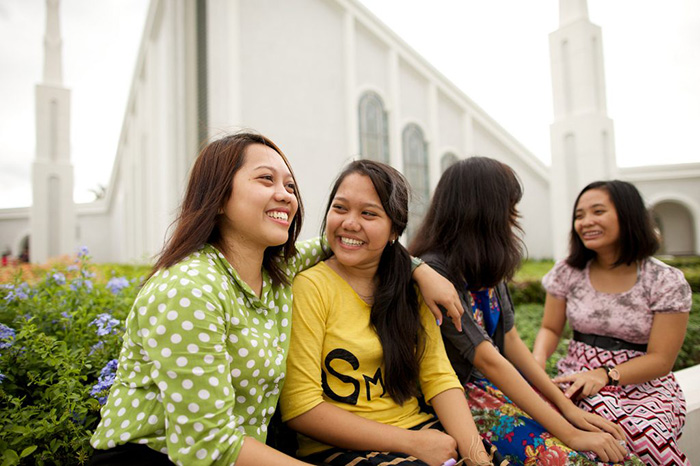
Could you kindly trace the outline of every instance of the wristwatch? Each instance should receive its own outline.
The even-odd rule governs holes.
[[[619,386],[620,374],[619,372],[615,367],[606,365],[602,367],[606,370],[608,381],[607,385],[614,386]]]

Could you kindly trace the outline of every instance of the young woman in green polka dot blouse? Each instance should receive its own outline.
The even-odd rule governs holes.
[[[303,210],[289,162],[278,147],[270,140],[258,134],[238,133],[213,142],[205,147],[195,162],[175,230],[154,267],[154,273],[141,290],[126,321],[126,329],[115,381],[91,442],[96,451],[91,465],[121,464],[242,465],[305,465],[265,445],[267,426],[274,413],[285,376],[291,321],[292,296],[290,283],[295,275],[324,258],[319,238],[296,243],[301,227]],[[461,307],[455,290],[426,265],[415,270],[414,275],[436,316],[438,303],[448,308],[451,317],[458,323]]]

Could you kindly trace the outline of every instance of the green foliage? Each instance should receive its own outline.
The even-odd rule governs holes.
[[[546,293],[539,279],[535,280],[519,282],[513,281],[508,284],[509,290],[514,303],[525,304],[541,304],[545,302]]]
[[[678,257],[660,257],[660,259],[666,263],[683,271],[685,277],[694,293],[700,293],[700,256],[680,256]]]
[[[130,278],[115,276],[110,268],[99,269],[89,263],[86,250],[74,264],[57,266],[31,285],[24,282],[21,270],[13,275],[13,282],[0,285],[0,392],[0,465],[85,464],[91,453],[89,439],[99,420],[100,403],[96,397],[107,393],[92,393],[102,368],[118,356],[125,318],[137,292],[139,279],[144,273],[145,267],[132,267]]]
[[[696,292],[693,295],[693,301],[685,338],[684,342],[680,350],[673,369],[674,371],[695,365],[700,364],[700,293]]]
[[[526,304],[520,304],[516,303],[515,324],[519,334],[524,343],[532,350],[534,342],[540,327],[543,313],[543,305],[530,303]],[[556,363],[561,358],[566,355],[567,349],[572,332],[567,323],[557,348],[551,357],[547,361],[546,371],[552,378],[557,374]]]
[[[519,283],[535,281],[539,281],[554,265],[554,261],[550,260],[527,260],[522,262],[520,267],[516,273],[513,281]]]

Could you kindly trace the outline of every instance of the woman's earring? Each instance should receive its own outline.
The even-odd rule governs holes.
[[[396,240],[397,239],[392,239],[394,240],[391,240],[390,244],[393,246],[395,244]]]

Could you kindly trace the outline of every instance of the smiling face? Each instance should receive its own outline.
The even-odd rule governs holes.
[[[606,190],[596,189],[590,189],[581,195],[577,204],[574,216],[574,228],[585,247],[599,254],[603,252],[611,252],[616,253],[619,246],[620,230],[617,211]]]
[[[264,249],[268,247],[284,244],[288,238],[290,225],[298,209],[298,202],[295,193],[296,188],[291,172],[280,155],[273,149],[261,144],[252,144],[245,150],[245,162],[232,178],[233,185],[231,195],[223,208],[220,228],[222,236],[227,243]]]
[[[330,246],[338,262],[345,267],[376,268],[378,264],[384,249],[389,241],[396,239],[396,235],[392,232],[392,222],[384,210],[380,199],[369,177],[358,173],[350,173],[342,182],[338,188],[331,202],[326,218],[326,235]]]

